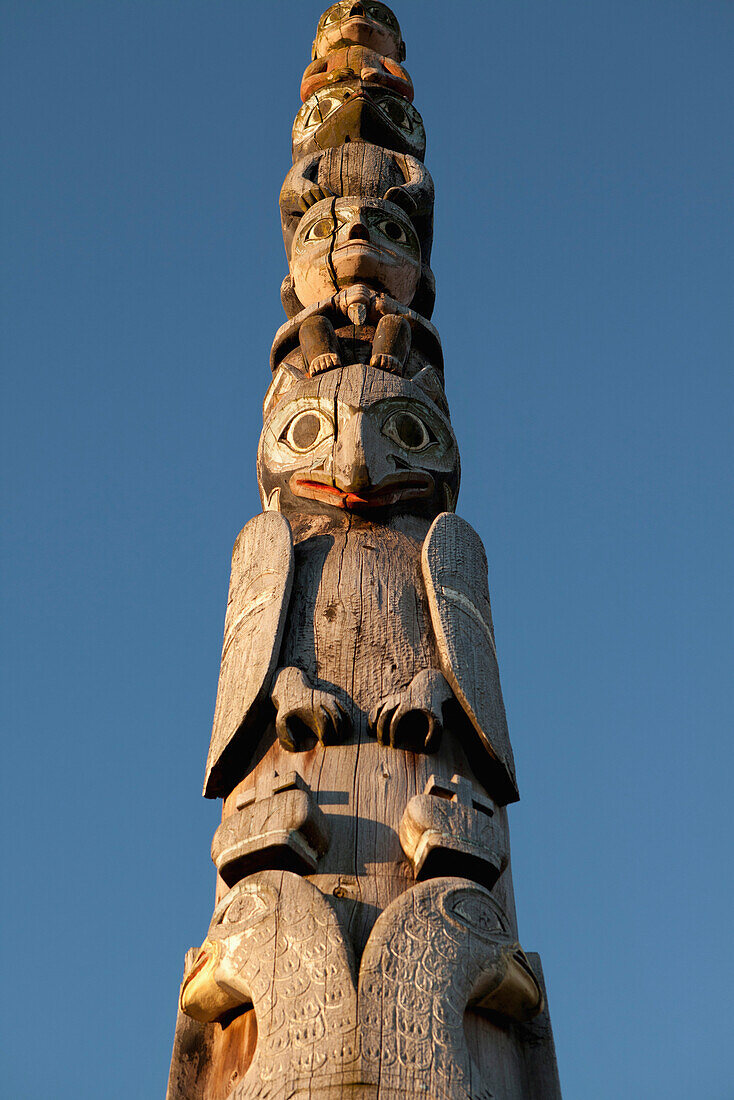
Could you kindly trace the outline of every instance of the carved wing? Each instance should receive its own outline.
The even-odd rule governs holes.
[[[277,664],[292,585],[294,564],[292,536],[289,523],[281,513],[270,511],[256,516],[241,530],[234,547],[218,691],[204,786],[205,797],[226,795],[241,776],[229,777],[230,765],[246,750],[243,738],[256,705],[264,698]]]
[[[421,561],[432,621],[440,657],[441,669],[475,730],[485,751],[479,775],[490,773],[488,785],[492,796],[503,802],[517,801],[518,796],[513,759],[500,684],[489,598],[486,555],[480,538],[468,523],[452,513],[442,513],[433,522],[423,545]]]

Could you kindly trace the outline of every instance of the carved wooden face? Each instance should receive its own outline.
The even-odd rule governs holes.
[[[353,79],[316,92],[307,99],[297,114],[292,131],[294,161],[310,152],[342,145],[348,141],[355,142],[364,141],[423,159],[426,145],[425,131],[421,117],[413,106],[405,98],[379,86]]]
[[[364,45],[385,56],[401,61],[405,56],[405,50],[398,21],[393,13],[386,5],[375,0],[364,0],[360,2],[342,0],[327,9],[319,21],[313,48],[313,58],[322,57],[331,50],[352,44]]]
[[[416,379],[404,379],[367,366],[353,365],[296,383],[267,416],[258,451],[258,479],[263,506],[289,513],[330,513],[332,509],[352,511],[377,519],[393,513],[410,513],[428,517],[454,508],[460,478],[458,446],[448,417],[439,410]]]
[[[326,199],[313,205],[303,217],[293,240],[291,259],[291,270],[296,294],[304,307],[331,296],[337,290],[359,282],[384,290],[400,303],[409,304],[417,289],[421,267],[421,253],[418,238],[407,215],[394,203],[383,200],[351,198]]]

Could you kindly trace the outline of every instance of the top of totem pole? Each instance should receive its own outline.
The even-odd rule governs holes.
[[[331,51],[352,45],[365,46],[383,56],[402,62],[406,52],[397,18],[388,6],[376,0],[364,0],[360,3],[349,0],[339,0],[323,13],[318,24],[312,52],[312,59],[323,57]]]

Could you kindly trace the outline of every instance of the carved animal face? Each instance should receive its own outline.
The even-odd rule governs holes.
[[[263,506],[289,513],[330,513],[332,509],[353,511],[378,518],[404,512],[431,518],[443,510],[453,510],[459,486],[459,454],[451,424],[420,384],[420,374],[410,381],[367,366],[353,365],[296,383],[267,416],[258,450],[258,478]]]
[[[274,889],[255,884],[242,883],[226,895],[215,910],[207,936],[183,982],[180,997],[181,1008],[188,1015],[202,1022],[210,1022],[251,999],[246,978],[241,972],[240,961],[243,947],[256,929],[274,918],[277,907],[278,896]]]
[[[333,294],[337,290],[359,282],[383,290],[400,303],[409,304],[415,294],[420,276],[421,254],[418,238],[407,215],[395,204],[388,201],[353,198],[326,199],[315,204],[302,219],[293,240],[291,266],[295,292],[305,307]]]
[[[376,0],[365,0],[360,3],[342,0],[328,8],[319,21],[312,54],[313,58],[322,57],[331,50],[352,44],[364,45],[383,55],[401,61],[405,56],[405,48],[397,19],[389,8]]]
[[[297,114],[292,131],[293,161],[315,150],[337,147],[347,142],[367,142],[423,159],[426,145],[425,131],[421,117],[414,107],[403,97],[376,85],[353,79],[316,92],[307,99]]]

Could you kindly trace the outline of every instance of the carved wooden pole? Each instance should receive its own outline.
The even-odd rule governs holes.
[[[444,393],[441,342],[429,319],[435,294],[430,262],[434,185],[422,161],[426,146],[397,19],[381,2],[341,0],[322,15],[301,88],[302,105],[293,127],[293,163],[280,194],[280,209],[289,270],[280,291],[288,320],[275,335],[257,466],[263,512],[246,524],[235,543],[217,700],[203,793],[223,799],[222,821],[211,844],[217,872],[216,908],[202,947],[187,956],[168,1092],[168,1100],[210,1100],[425,1097],[429,1100],[554,1100],[561,1096],[539,962],[519,947],[513,898],[506,806],[518,796],[497,666],[484,549],[476,532],[454,513],[459,484],[459,454]]]

